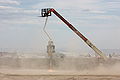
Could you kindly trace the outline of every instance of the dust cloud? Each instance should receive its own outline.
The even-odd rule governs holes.
[[[104,61],[100,59],[92,57],[65,57],[59,58],[54,57],[52,63],[53,61],[52,65],[53,65],[51,70],[49,70],[48,58],[13,58],[3,57],[5,58],[0,58],[0,80],[120,80],[120,68],[119,70],[120,64],[120,59],[118,58],[113,58],[109,59],[106,61]]]

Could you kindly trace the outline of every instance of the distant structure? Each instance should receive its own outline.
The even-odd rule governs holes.
[[[17,53],[14,53],[10,52],[12,53],[8,52],[0,52],[0,57],[17,57]]]

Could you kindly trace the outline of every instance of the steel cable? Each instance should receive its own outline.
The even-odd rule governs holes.
[[[48,17],[46,17],[45,23],[43,29],[43,30],[51,42],[51,40],[52,40],[50,36],[47,32],[46,30],[46,26],[48,19]]]

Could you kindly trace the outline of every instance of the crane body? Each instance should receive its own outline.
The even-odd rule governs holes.
[[[102,58],[105,60],[108,58],[101,52],[103,51],[101,51],[93,44],[81,33],[71,24],[63,17],[54,9],[52,8],[45,8],[47,9],[42,9],[41,12],[41,17],[46,17],[51,16],[51,12],[52,12],[65,23],[68,27],[80,37],[87,45],[95,51],[95,53],[96,53]]]

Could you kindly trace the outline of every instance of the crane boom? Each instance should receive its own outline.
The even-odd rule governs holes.
[[[45,8],[47,9],[42,9],[41,15],[43,16],[41,17],[46,17],[51,16],[51,12],[52,12],[65,23],[68,27],[80,37],[87,45],[95,51],[95,53],[96,53],[102,58],[105,60],[108,58],[94,45],[81,33],[71,24],[57,12],[55,9],[51,8]]]

